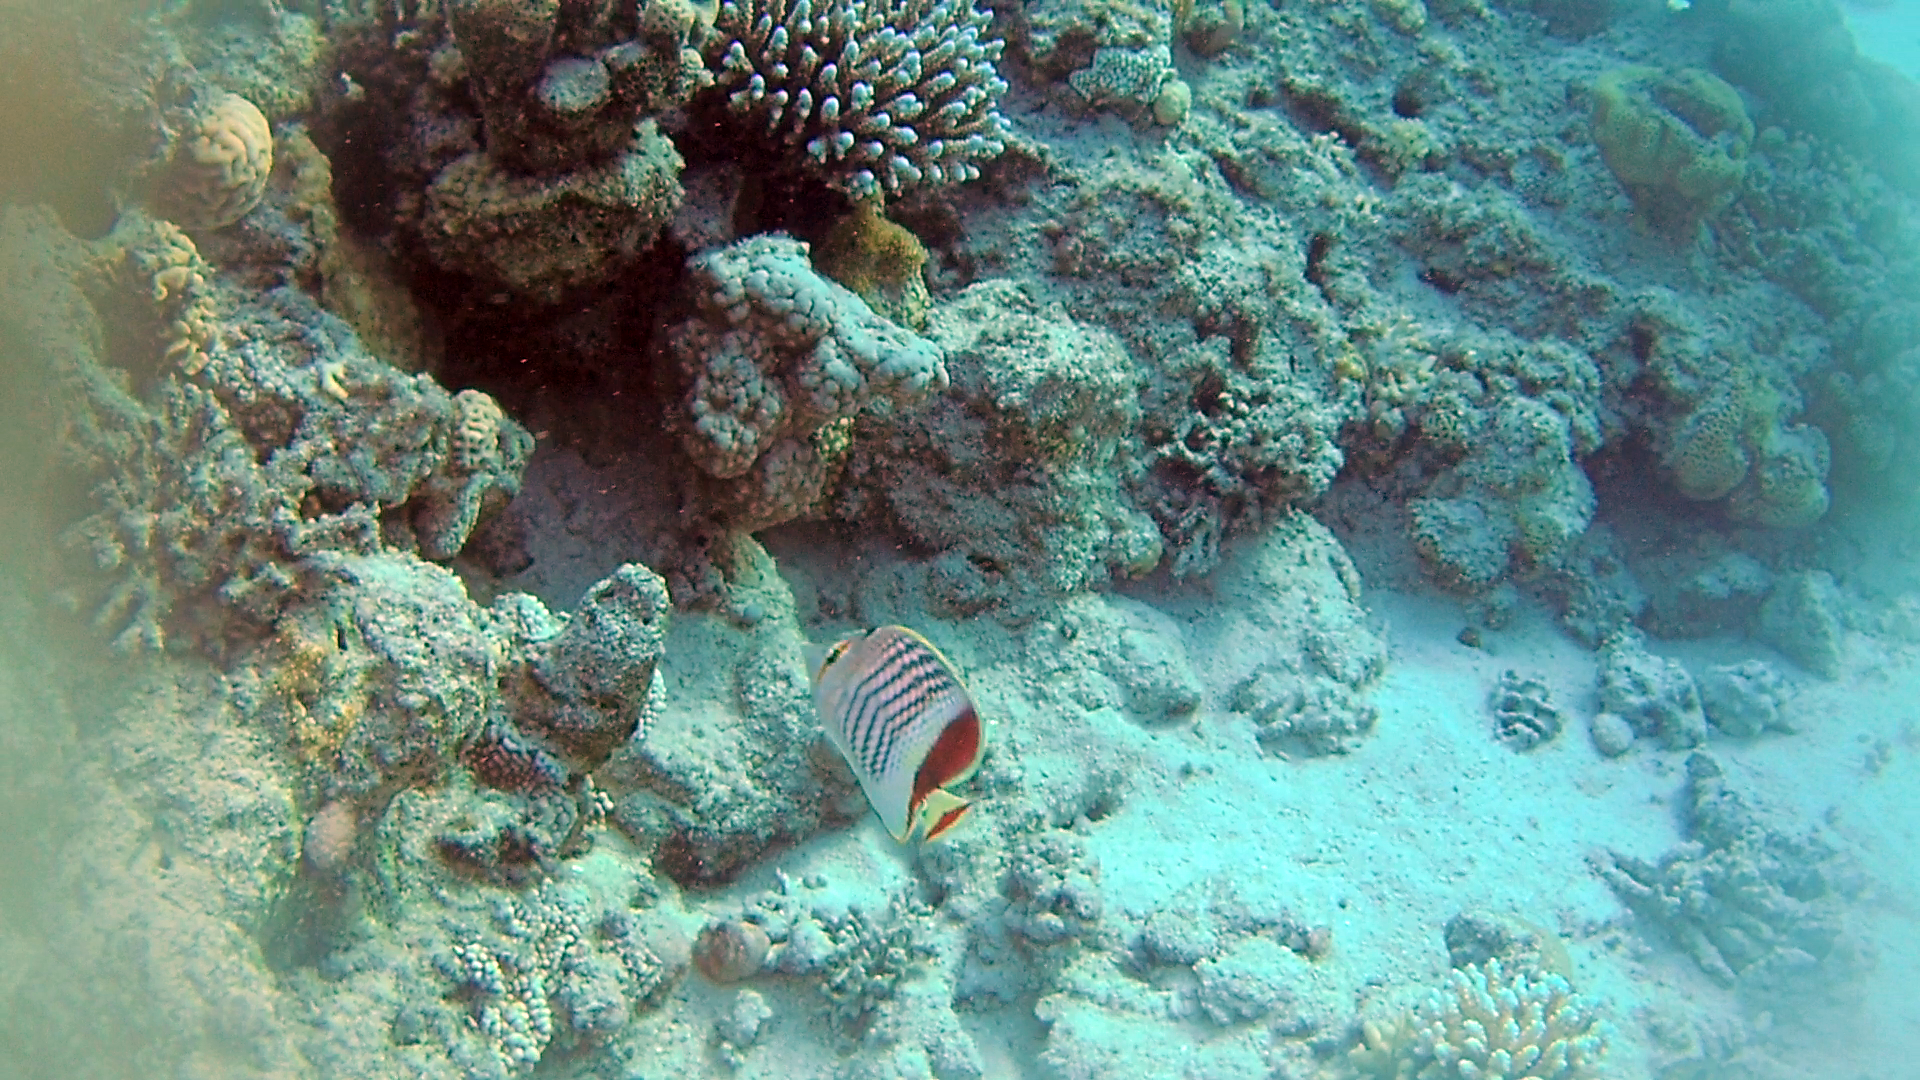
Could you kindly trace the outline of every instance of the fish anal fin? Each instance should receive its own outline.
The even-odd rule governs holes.
[[[962,819],[971,806],[971,802],[942,789],[934,789],[921,805],[918,819],[927,823],[922,842],[930,842],[947,832]]]

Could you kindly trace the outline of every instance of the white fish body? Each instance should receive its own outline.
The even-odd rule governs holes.
[[[969,802],[945,789],[972,776],[984,751],[983,730],[973,704],[951,663],[924,637],[902,626],[884,626],[825,646],[808,645],[805,651],[818,715],[830,741],[847,760],[868,799],[891,834],[902,843],[919,832],[928,841],[949,830],[969,808]]]

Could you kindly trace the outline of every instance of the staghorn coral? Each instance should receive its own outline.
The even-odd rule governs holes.
[[[218,229],[241,219],[259,203],[271,173],[274,141],[265,116],[248,100],[233,94],[220,94],[202,102],[190,121],[189,130],[171,143],[152,202],[157,212],[188,229]]]
[[[1639,918],[1662,929],[1715,982],[1778,995],[1802,1005],[1810,994],[1842,986],[1871,962],[1871,952],[1848,917],[1848,905],[1865,890],[1857,865],[1837,837],[1818,826],[1799,836],[1778,827],[1730,784],[1723,769],[1712,756],[1697,750],[1686,759],[1687,781],[1681,796],[1688,839],[1652,862],[1609,849],[1589,856],[1590,866]]]
[[[669,347],[687,381],[687,421],[681,429],[682,444],[706,478],[736,482],[712,489],[719,514],[734,528],[751,531],[800,516],[819,505],[849,446],[850,423],[859,413],[911,407],[949,384],[940,348],[874,314],[857,295],[812,271],[806,245],[785,236],[758,236],[691,259],[700,312],[670,333]]]
[[[1408,1015],[1389,1023],[1367,1022],[1360,1043],[1348,1056],[1354,1075],[1375,1080],[1442,1080],[1449,1077],[1475,1077],[1487,1080],[1599,1080],[1613,1029],[1563,976],[1507,970],[1497,958],[1450,971],[1444,988],[1434,992]]]
[[[994,68],[1004,43],[985,36],[991,17],[967,0],[810,0],[723,0],[715,25],[717,40],[709,55],[718,72],[713,94],[724,96],[725,108],[791,154],[787,167],[818,178],[848,195],[867,197],[970,179],[978,175],[978,163],[1000,155],[1010,130],[995,105],[1008,86]]]

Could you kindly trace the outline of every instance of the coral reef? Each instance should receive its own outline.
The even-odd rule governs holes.
[[[1008,86],[994,69],[1004,43],[986,35],[991,19],[969,0],[901,0],[878,3],[838,0],[784,0],[721,0],[710,53],[717,71],[713,94],[736,123],[783,150],[774,167],[817,177],[846,194],[864,198],[971,179],[979,174],[979,164],[1001,154],[1010,132],[996,105]]]
[[[630,139],[635,122],[681,104],[711,80],[698,51],[712,23],[712,6],[681,0],[646,0],[618,13],[555,3],[527,5],[498,0],[461,0],[446,7],[448,29],[483,120],[486,153],[502,167],[523,174],[570,173],[597,161],[631,155]]]
[[[1121,486],[1126,441],[1138,419],[1139,369],[1114,337],[1040,304],[1031,291],[1009,282],[981,282],[941,307],[928,334],[943,355],[953,388],[917,412],[870,425],[850,462],[840,515],[861,518],[877,503],[912,536],[937,554],[945,603],[956,612],[1019,606],[1023,597],[1058,596],[1103,583],[1111,577],[1143,575],[1161,560],[1159,532]]]
[[[1517,751],[1528,751],[1555,738],[1565,725],[1560,709],[1552,704],[1547,686],[1537,678],[1525,677],[1510,669],[1501,674],[1490,695],[1489,707],[1493,715],[1496,738]]]
[[[1740,986],[1801,1001],[1840,986],[1870,960],[1867,947],[1850,925],[1847,906],[1865,888],[1846,848],[1820,828],[1798,836],[1775,825],[1732,786],[1723,768],[1708,754],[1696,751],[1687,758],[1687,779],[1682,798],[1688,839],[1653,862],[1609,850],[1592,856],[1593,869],[1640,918],[1664,931],[1710,977],[1724,986]]]
[[[610,156],[564,173],[524,175],[505,170],[491,153],[468,153],[440,169],[427,189],[418,226],[428,252],[439,266],[509,288],[514,294],[537,302],[554,303],[569,289],[595,283],[650,244],[680,203],[680,156],[650,119],[632,129],[630,140]]]
[[[669,348],[686,384],[686,413],[679,421],[682,445],[705,478],[717,515],[739,531],[753,531],[815,512],[824,502],[849,446],[852,421],[864,412],[906,409],[949,384],[940,347],[875,315],[858,296],[813,271],[805,244],[783,236],[760,236],[691,259],[698,313],[669,333]]]
[[[1597,505],[1592,487],[1577,460],[1601,446],[1605,422],[1600,400],[1600,374],[1591,356],[1552,342],[1524,343],[1494,339],[1443,343],[1441,358],[1448,367],[1423,378],[1404,413],[1424,439],[1422,450],[1446,463],[1409,503],[1413,544],[1436,580],[1463,591],[1479,593],[1511,574],[1525,574],[1555,564],[1587,530]]]
[[[1498,959],[1449,971],[1446,988],[1436,991],[1410,1015],[1390,1025],[1368,1023],[1359,1046],[1350,1054],[1350,1065],[1358,1076],[1383,1080],[1436,1080],[1450,1076],[1550,1080],[1597,1080],[1603,1073],[1613,1028],[1562,976],[1509,969]]]

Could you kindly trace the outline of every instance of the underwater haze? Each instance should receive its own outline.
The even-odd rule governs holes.
[[[1920,8],[1885,0],[0,0],[0,995],[0,1080],[1900,1080],[1920,1073],[1920,311]]]

